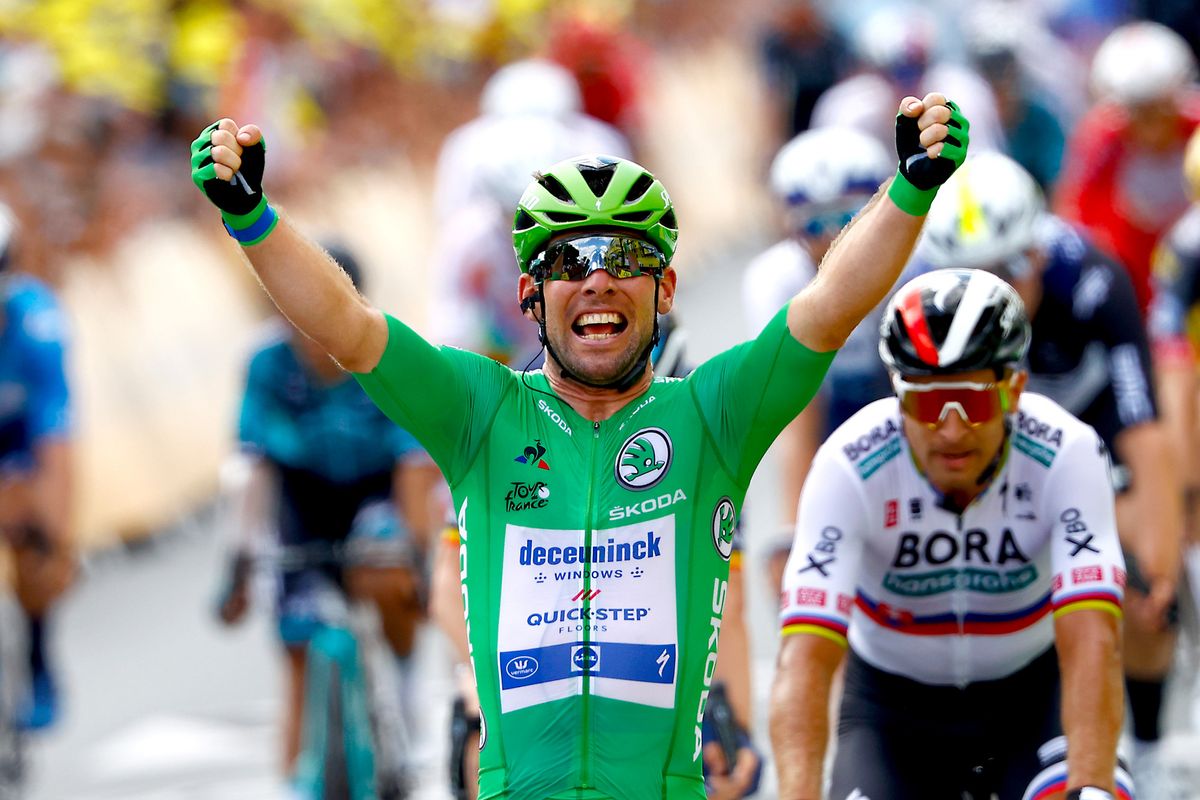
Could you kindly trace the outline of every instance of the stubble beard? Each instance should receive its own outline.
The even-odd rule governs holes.
[[[573,349],[576,344],[574,333],[568,329],[565,333],[552,331],[547,327],[547,336],[555,358],[563,369],[591,384],[602,385],[616,382],[625,377],[634,366],[645,349],[649,346],[650,334],[629,338],[625,347],[620,353],[605,360],[604,364],[598,366],[595,359],[578,358]]]

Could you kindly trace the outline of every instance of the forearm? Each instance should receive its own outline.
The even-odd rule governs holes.
[[[270,298],[294,326],[319,344],[348,371],[368,373],[379,362],[387,343],[387,325],[382,313],[370,306],[354,287],[347,275],[317,246],[305,238],[282,215],[278,225],[261,243],[242,249]]]
[[[1062,679],[1062,720],[1068,743],[1068,787],[1095,786],[1114,791],[1113,781],[1116,759],[1116,748],[1124,711],[1124,706],[1119,629],[1116,617],[1103,611],[1080,610],[1066,615],[1056,622],[1056,643]]]
[[[1200,430],[1196,429],[1198,387],[1195,368],[1190,357],[1186,360],[1176,357],[1168,361],[1164,359],[1157,364],[1158,396],[1162,420],[1168,431],[1167,437],[1174,446],[1173,462],[1181,467],[1183,487],[1188,488],[1200,487]]]
[[[430,615],[438,626],[448,638],[458,660],[462,663],[469,662],[469,646],[464,616],[459,569],[459,558],[457,549],[443,542],[439,543],[432,572],[430,600]]]
[[[779,471],[780,481],[781,520],[789,527],[794,525],[801,489],[813,460],[822,440],[822,432],[825,416],[823,395],[818,394],[792,423],[787,426],[778,438],[780,467]]]
[[[1135,554],[1148,577],[1175,580],[1183,537],[1182,480],[1162,423],[1153,421],[1132,426],[1118,434],[1115,444],[1122,462],[1130,469],[1133,481],[1131,491],[1135,500],[1138,529],[1131,532],[1123,531],[1122,537],[1132,534],[1136,543]]]
[[[738,723],[748,731],[752,730],[752,716],[750,646],[745,616],[744,588],[745,582],[742,570],[731,570],[720,637],[720,649],[714,677],[725,685],[726,693]]]
[[[833,673],[844,652],[839,645],[807,634],[797,634],[784,639],[771,696],[770,733],[778,774],[780,800],[820,800],[822,791],[824,758],[829,734],[829,696]]]
[[[398,504],[398,514],[414,537],[423,553],[428,553],[431,543],[435,542],[441,520],[435,500],[435,487],[442,477],[436,465],[423,458],[397,465],[393,485],[393,494]]]
[[[919,235],[924,218],[910,215],[896,206],[884,188],[880,189],[855,220],[839,235],[821,264],[815,279],[791,301],[788,313],[788,326],[796,339],[814,351],[827,352],[841,346],[856,326],[891,290],[908,260]]]
[[[74,539],[72,530],[73,496],[73,446],[68,440],[54,439],[40,444],[37,448],[37,472],[33,484],[33,519],[29,521],[34,523],[53,545],[74,548]]]
[[[249,460],[241,479],[234,479],[240,484],[229,488],[233,495],[235,541],[232,548],[239,554],[248,554],[255,550],[273,528],[274,498],[277,492],[277,472],[273,466],[263,458],[255,456],[242,456]]]

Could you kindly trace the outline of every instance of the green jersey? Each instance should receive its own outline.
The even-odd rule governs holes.
[[[431,345],[390,317],[388,347],[375,371],[357,377],[378,406],[419,440],[443,471],[453,494],[460,530],[460,564],[469,640],[481,707],[480,797],[528,800],[651,800],[704,797],[700,752],[700,724],[716,661],[735,522],[754,469],[775,437],[814,395],[833,354],[813,353],[790,336],[782,310],[757,338],[712,358],[683,379],[655,378],[648,390],[605,421],[586,420],[556,396],[542,372],[519,373],[479,355]]]

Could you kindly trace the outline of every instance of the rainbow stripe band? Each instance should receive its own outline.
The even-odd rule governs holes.
[[[1064,771],[1050,778],[1035,788],[1029,800],[1046,800],[1051,796],[1067,791],[1067,777]],[[1130,786],[1118,779],[1116,783],[1116,800],[1132,800],[1133,796]]]
[[[1120,596],[1112,590],[1095,589],[1077,592],[1057,598],[1054,602],[1053,617],[1057,619],[1067,614],[1080,610],[1097,610],[1112,614],[1119,619],[1123,616]]]
[[[878,625],[909,635],[1000,635],[1013,633],[1031,627],[1052,612],[1050,593],[1023,609],[1002,613],[968,613],[961,620],[953,613],[926,615],[896,614],[860,591],[856,598],[856,606],[869,618]]]
[[[782,635],[787,636],[802,633],[820,636],[845,647],[847,643],[848,624],[836,618],[805,614],[794,614],[784,618],[782,625]]]

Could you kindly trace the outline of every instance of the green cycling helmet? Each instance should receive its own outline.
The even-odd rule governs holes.
[[[566,232],[605,229],[612,232],[631,231],[658,247],[668,264],[675,253],[678,230],[672,202],[663,184],[643,167],[631,161],[616,157],[599,155],[575,157],[558,163],[536,174],[519,201],[512,230],[514,252],[521,271],[528,272],[531,261],[543,251],[552,237]]]

